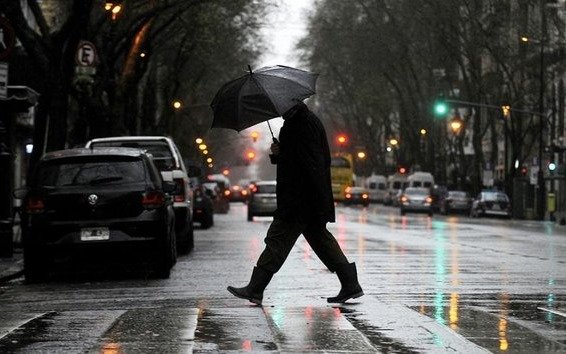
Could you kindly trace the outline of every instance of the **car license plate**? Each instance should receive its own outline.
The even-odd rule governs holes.
[[[492,210],[498,211],[501,210],[500,205],[498,204],[494,204],[492,208]]]
[[[109,229],[106,227],[97,227],[93,228],[82,228],[81,231],[81,241],[107,240],[109,239]]]

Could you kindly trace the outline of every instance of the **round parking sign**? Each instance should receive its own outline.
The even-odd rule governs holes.
[[[76,62],[79,66],[86,67],[92,67],[98,65],[98,59],[96,49],[93,43],[86,41],[81,40],[78,47],[76,54]]]
[[[14,31],[9,22],[6,18],[0,16],[0,61],[8,57],[13,49],[15,45],[16,39]]]

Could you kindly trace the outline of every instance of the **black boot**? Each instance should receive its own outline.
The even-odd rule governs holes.
[[[357,276],[357,272],[356,268],[355,263],[349,263],[337,267],[336,272],[341,284],[341,289],[338,295],[334,297],[327,298],[327,303],[343,303],[352,298],[357,298],[364,295],[363,291],[358,281]]]
[[[254,267],[252,275],[249,284],[246,286],[241,288],[237,288],[230,286],[227,287],[227,290],[235,296],[240,298],[249,300],[249,301],[258,305],[262,305],[263,292],[269,283],[274,273],[272,273],[260,267]]]

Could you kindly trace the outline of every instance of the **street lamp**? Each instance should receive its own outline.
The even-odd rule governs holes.
[[[451,119],[449,124],[452,131],[455,135],[459,135],[463,129],[464,125],[464,121],[463,120],[460,116],[461,115],[457,114]]]

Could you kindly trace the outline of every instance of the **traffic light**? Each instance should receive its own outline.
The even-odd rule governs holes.
[[[548,166],[547,166],[550,173],[552,173],[556,170],[557,166],[556,163],[551,161],[552,162],[549,162]]]
[[[448,113],[449,109],[448,105],[444,99],[437,99],[434,103],[434,114],[436,117],[443,118]]]
[[[528,172],[528,168],[526,166],[522,166],[520,170],[521,177],[522,176],[527,176]]]
[[[339,145],[344,145],[346,143],[347,139],[348,138],[344,135],[342,134],[337,137],[337,142],[338,140]]]
[[[407,172],[407,168],[404,166],[399,166],[398,169],[398,173],[401,174],[406,174]]]

